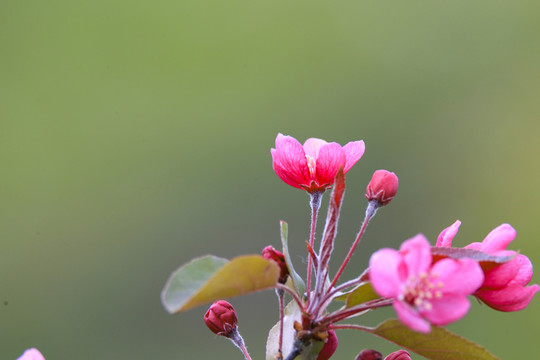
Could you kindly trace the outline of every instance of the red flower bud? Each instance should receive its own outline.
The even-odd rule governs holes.
[[[328,336],[326,340],[326,342],[321,350],[318,355],[317,360],[328,360],[333,355],[337,348],[338,344],[338,339],[334,330],[330,329],[328,331]]]
[[[285,259],[284,254],[278,251],[271,246],[268,246],[263,249],[262,254],[263,258],[276,262],[280,269],[280,275],[279,282],[283,284],[285,283],[289,274],[289,270],[286,263]]]
[[[393,198],[396,194],[398,187],[399,183],[398,178],[394,173],[384,170],[378,170],[374,172],[374,173],[370,182],[367,187],[365,196],[369,201],[373,200],[377,200],[380,206],[388,204]]]
[[[385,359],[386,360],[411,360],[411,356],[410,355],[407,351],[403,350],[399,350],[388,355]]]
[[[379,352],[375,350],[371,349],[363,349],[357,356],[355,360],[382,360],[382,354]]]
[[[204,321],[209,329],[217,335],[221,335],[226,337],[230,337],[232,333],[236,331],[237,325],[237,318],[236,313],[232,305],[226,301],[222,300],[218,300],[212,304],[204,316]]]

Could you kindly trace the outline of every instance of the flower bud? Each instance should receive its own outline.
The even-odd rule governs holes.
[[[363,349],[357,356],[355,360],[382,360],[382,354],[379,352],[375,350],[371,349]]]
[[[279,266],[280,270],[280,275],[279,282],[283,284],[285,283],[289,274],[289,270],[285,260],[284,254],[278,251],[271,246],[268,246],[263,249],[262,254],[263,258],[274,261]]]
[[[390,202],[396,194],[398,187],[399,183],[398,178],[394,173],[384,170],[378,170],[374,172],[374,173],[370,182],[367,187],[365,196],[369,201],[376,200],[380,206],[384,206]]]
[[[222,300],[218,300],[212,304],[204,316],[204,321],[209,329],[217,335],[221,335],[226,337],[230,337],[233,332],[236,332],[237,324],[237,318],[236,313],[232,305],[226,301]]]
[[[411,356],[410,355],[407,351],[403,350],[399,350],[388,355],[385,359],[386,360],[411,360]]]
[[[330,329],[328,331],[328,336],[324,345],[319,354],[317,358],[317,360],[328,360],[333,355],[337,348],[338,344],[338,339],[334,330]]]

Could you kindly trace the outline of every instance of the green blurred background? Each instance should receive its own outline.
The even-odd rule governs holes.
[[[26,347],[37,346],[49,360],[78,359],[241,359],[240,352],[208,331],[201,319],[205,306],[180,315],[169,316],[160,304],[159,293],[170,272],[193,257],[208,253],[230,258],[243,253],[259,253],[266,244],[279,245],[278,221],[288,220],[295,267],[303,269],[309,214],[307,194],[282,183],[272,171],[270,151],[278,131],[303,140],[312,136],[342,143],[364,138],[367,153],[348,174],[348,188],[333,266],[344,256],[360,224],[366,202],[362,195],[374,169],[384,168],[397,172],[401,189],[391,205],[379,211],[345,275],[352,277],[364,269],[371,252],[380,247],[397,247],[405,239],[421,231],[434,242],[439,232],[459,218],[463,223],[456,245],[482,240],[491,229],[507,221],[519,232],[513,246],[539,265],[540,163],[540,1],[424,1],[216,0],[158,1],[0,1],[0,359],[15,359]],[[501,313],[476,304],[467,317],[449,328],[483,345],[504,359],[529,358],[539,351],[540,300],[537,296],[525,312]],[[240,316],[240,328],[255,359],[263,359],[267,331],[277,320],[277,303],[273,292],[269,291],[231,300]],[[353,359],[362,348],[371,347],[386,353],[396,347],[358,332],[340,332],[337,359]],[[389,308],[366,317],[366,323],[375,324],[393,312]]]

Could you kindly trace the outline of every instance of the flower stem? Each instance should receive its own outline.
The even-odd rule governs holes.
[[[302,301],[295,291],[294,291],[287,286],[283,284],[278,283],[275,285],[276,289],[283,290],[287,292],[291,295],[293,299],[297,304],[299,308],[303,311],[306,310]]]
[[[284,317],[284,290],[282,289],[275,289],[276,294],[278,298],[280,313],[280,327],[278,345],[278,355],[277,360],[282,360],[283,358],[282,349],[283,339]]]
[[[322,192],[315,191],[315,192],[310,193],[311,220],[309,244],[313,250],[314,245],[314,241],[317,221],[317,217],[318,211],[320,207],[322,196]],[[312,261],[312,256],[308,253],[307,278],[307,282],[306,286],[307,292],[307,305],[310,301],[311,285]]]
[[[367,327],[361,325],[355,324],[341,324],[339,325],[333,325],[333,329],[353,329],[370,332],[371,330],[372,332],[373,328]]]
[[[336,294],[341,291],[350,287],[355,286],[365,281],[364,277],[368,270],[365,270],[359,277],[350,280],[342,284],[337,287],[329,289],[327,293],[323,296],[318,305],[313,313],[316,320],[318,318],[323,309],[323,305],[327,302]]]
[[[366,310],[392,305],[394,299],[383,298],[366,302],[360,305],[345,309],[339,310],[321,319],[321,323],[333,324],[339,321],[343,320],[359,313]]]
[[[229,336],[229,338],[242,352],[245,358],[245,360],[252,360],[250,356],[244,343],[243,339],[240,334],[237,330],[233,330],[235,331]]]
[[[370,201],[366,210],[365,216],[363,222],[355,240],[352,245],[346,257],[340,267],[333,280],[329,289],[332,289],[335,285],[349,261],[353,254],[365,231],[369,222],[376,212],[378,205],[376,201]]]

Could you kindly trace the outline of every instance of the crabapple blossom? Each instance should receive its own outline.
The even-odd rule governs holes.
[[[335,176],[342,166],[344,174],[361,158],[365,150],[365,145],[363,141],[355,141],[347,143],[344,147],[334,142],[329,143],[322,139],[312,138],[307,139],[303,145],[294,138],[290,136],[286,136],[279,133],[275,142],[275,149],[271,149],[273,161],[273,168],[276,174],[286,183],[294,187],[308,191],[309,193],[320,192],[324,192],[327,188],[333,184]]]
[[[328,331],[328,336],[325,343],[322,348],[318,355],[317,360],[328,360],[333,355],[337,348],[338,344],[338,339],[336,334],[334,330],[330,329]]]
[[[537,284],[526,286],[531,280],[533,273],[533,266],[528,257],[506,249],[510,242],[516,238],[516,230],[510,224],[502,224],[490,232],[482,242],[474,242],[464,247],[468,249],[474,249],[491,255],[502,256],[515,256],[510,261],[484,269],[485,280],[481,287],[475,292],[475,296],[493,309],[506,312],[523,310],[528,305],[540,288]],[[456,220],[454,224],[442,231],[437,242],[437,246],[444,247],[450,247],[459,227],[460,222]]]
[[[371,349],[364,349],[356,356],[355,360],[382,360],[382,354],[378,351]]]
[[[285,283],[289,274],[289,270],[285,258],[284,254],[269,245],[264,248],[262,252],[262,257],[266,259],[274,261],[278,265],[280,269],[280,273],[279,282],[283,284]]]
[[[411,356],[410,355],[407,351],[403,350],[399,350],[397,351],[392,353],[387,356],[384,360],[411,360]]]
[[[416,331],[426,333],[430,332],[430,323],[437,325],[445,325],[461,318],[468,312],[470,304],[466,297],[476,291],[482,284],[484,277],[481,267],[476,261],[469,259],[458,260],[449,258],[440,260],[433,265],[430,245],[425,237],[420,234],[402,243],[399,251],[386,248],[377,251],[370,257],[370,280],[375,291],[381,296],[394,299],[393,306],[400,320],[407,326]]]
[[[235,310],[231,304],[224,300],[218,300],[212,304],[204,316],[204,321],[209,329],[217,335],[221,335],[226,337],[230,337],[231,333],[235,332],[237,327],[237,316]]]
[[[370,202],[375,199],[378,203],[378,206],[383,206],[389,203],[393,198],[396,195],[399,184],[398,178],[395,173],[384,170],[376,170],[373,175],[372,178],[367,187],[365,196]]]
[[[45,359],[41,353],[40,352],[40,351],[34,348],[31,348],[27,350],[16,360],[45,360]]]

